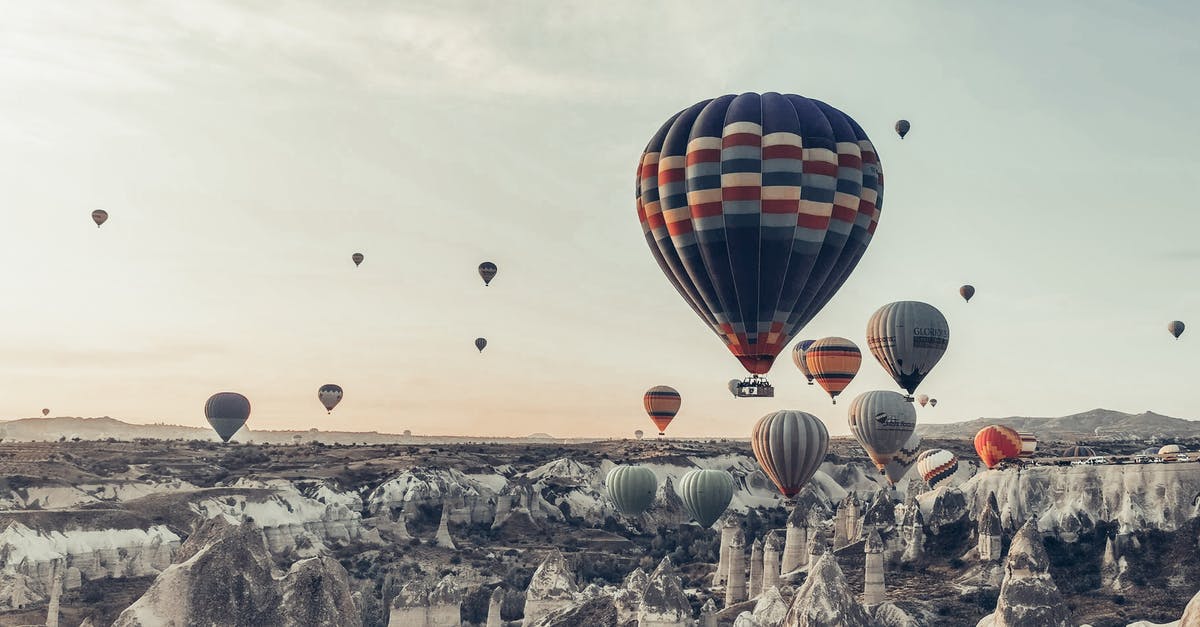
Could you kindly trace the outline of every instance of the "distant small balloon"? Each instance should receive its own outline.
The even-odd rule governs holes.
[[[851,382],[859,370],[862,361],[861,352],[857,345],[849,339],[838,337],[826,337],[816,341],[804,351],[807,368],[813,375],[817,383],[826,391],[836,405],[836,398]]]
[[[1169,323],[1167,329],[1177,340],[1185,330],[1185,324],[1181,321],[1176,320]]]
[[[740,384],[740,379],[731,379],[728,383],[727,387],[730,392],[732,396],[737,397]]]
[[[343,389],[339,386],[335,384],[325,384],[320,387],[318,393],[318,397],[320,401],[327,410],[329,414],[343,398]]]
[[[922,394],[917,396],[917,402],[923,407],[927,405],[930,401],[930,397],[926,394]]]
[[[909,131],[911,127],[910,121],[903,119],[900,120],[895,123],[895,129],[900,138],[903,139]]]
[[[46,408],[43,408],[42,411],[42,415],[47,417],[50,412],[50,409]]]
[[[93,220],[96,224],[98,228],[107,221],[108,217],[108,213],[104,210],[94,210],[91,215]]]
[[[734,487],[732,478],[726,470],[694,469],[684,474],[679,480],[677,491],[686,511],[702,527],[707,528],[712,526],[726,510],[733,497]]]
[[[634,435],[637,440],[642,440],[644,436],[644,432],[642,430],[638,429],[639,430],[635,430]]]
[[[815,343],[815,340],[802,340],[793,347],[792,355],[793,361],[799,370],[803,373],[807,380],[809,385],[814,385],[814,376],[808,367],[805,356],[805,352],[809,347]]]
[[[964,285],[959,288],[959,293],[968,303],[975,293],[975,288],[970,285]]]
[[[364,259],[364,255],[361,253],[354,253],[352,256],[352,260],[356,267],[361,265]]]
[[[646,412],[658,429],[660,437],[665,434],[665,430],[679,411],[681,404],[681,397],[677,390],[669,386],[660,385],[650,388],[644,395],[644,405]]]
[[[228,442],[246,422],[251,412],[251,405],[247,398],[241,394],[230,392],[221,392],[210,397],[205,405],[205,414],[206,418],[214,430],[224,442]]]
[[[478,270],[481,277],[484,281],[485,287],[489,285],[491,281],[496,275],[498,271],[497,265],[489,261],[485,261],[479,265]]]
[[[938,403],[937,399],[930,399],[930,403],[931,407],[936,407]]]
[[[481,337],[476,339],[474,343],[479,352],[481,353],[487,345],[487,340]]]

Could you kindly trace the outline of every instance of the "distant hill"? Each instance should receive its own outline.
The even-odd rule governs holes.
[[[1032,432],[1041,440],[1061,440],[1065,441],[1105,439],[1118,440],[1159,440],[1200,437],[1200,421],[1182,419],[1165,416],[1149,411],[1138,414],[1132,414],[1099,408],[1084,412],[1060,417],[1024,417],[984,418],[963,422],[943,424],[919,424],[918,431],[925,437],[960,438],[972,438],[983,427],[993,424],[1002,424],[1024,432]]]

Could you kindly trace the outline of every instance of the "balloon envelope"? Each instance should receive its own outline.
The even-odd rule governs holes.
[[[487,345],[487,340],[481,337],[476,339],[474,342],[475,347],[477,348],[479,352],[482,352]]]
[[[959,288],[960,295],[967,303],[972,298],[975,293],[975,288],[970,285],[964,285]]]
[[[343,389],[339,386],[335,384],[325,384],[318,389],[318,398],[329,413],[333,410],[343,397]]]
[[[104,210],[94,210],[91,215],[94,222],[99,227],[107,221],[108,217],[108,213]]]
[[[43,408],[42,411],[43,416],[47,416],[50,412],[50,409],[48,408]]]
[[[1037,438],[1032,433],[1022,432],[1017,432],[1022,441],[1022,445],[1019,457],[1026,458],[1033,456],[1037,448]]]
[[[925,481],[929,484],[931,488],[946,480],[956,472],[958,467],[958,458],[952,453],[943,449],[933,449],[922,452],[917,460],[917,470]]]
[[[650,388],[644,395],[644,406],[648,415],[659,430],[659,435],[664,435],[665,430],[676,415],[681,405],[681,397],[677,390],[669,386],[661,385]]]
[[[727,385],[728,389],[733,396],[736,397],[738,396],[738,392],[740,380],[736,379],[731,379]]]
[[[489,285],[491,280],[495,277],[498,271],[498,267],[493,262],[485,261],[478,266],[478,271],[486,286]]]
[[[922,394],[916,397],[917,402],[923,407],[927,405],[930,399],[928,395]]]
[[[356,267],[360,265],[364,259],[364,255],[360,253],[354,253],[352,256],[352,260]]]
[[[244,425],[250,415],[251,407],[247,398],[241,394],[230,392],[221,392],[210,397],[205,404],[205,414],[206,418],[216,433],[226,442]]]
[[[859,370],[862,359],[860,350],[855,343],[845,338],[837,337],[828,337],[817,340],[805,350],[806,365],[816,381],[830,396],[836,403],[836,398],[850,383]]]
[[[801,411],[781,410],[762,417],[753,427],[751,443],[754,454],[761,468],[785,497],[790,498],[796,495],[811,478],[824,460],[828,448],[829,440],[827,429],[817,417]]]
[[[705,528],[711,527],[726,509],[731,501],[734,489],[733,481],[728,472],[722,470],[696,469],[687,472],[680,478],[678,492],[685,508],[691,517]]]
[[[1097,454],[1096,450],[1090,447],[1077,445],[1066,449],[1062,452],[1061,457],[1072,458],[1088,458],[1096,456]]]
[[[930,405],[935,408],[938,403],[937,399],[930,399]]]
[[[922,438],[915,431],[884,467],[884,473],[890,484],[894,485],[902,479],[916,462]]]
[[[902,140],[909,131],[911,127],[910,121],[903,119],[897,121],[894,128],[897,133]]]
[[[917,417],[915,407],[901,395],[894,391],[869,391],[859,395],[852,400],[848,412],[848,420],[851,432],[866,451],[878,469],[882,472],[895,454],[913,434]]]
[[[980,430],[975,437],[974,442],[975,448],[980,458],[989,469],[993,468],[1002,461],[1006,459],[1015,459],[1020,455],[1021,447],[1021,438],[1015,430],[1002,425],[990,425]]]
[[[809,385],[813,385],[814,377],[807,364],[805,356],[805,352],[816,340],[802,340],[793,347],[792,356],[793,361],[799,370],[803,373],[807,380]]]
[[[847,115],[824,103],[795,95],[746,93],[702,101],[670,117],[647,144],[637,167],[636,211],[652,254],[671,284],[751,374],[766,374],[781,351],[836,293],[862,257],[875,231],[882,205],[883,177],[878,157],[865,131]]]
[[[639,440],[643,439],[644,435],[643,431],[639,429],[640,430],[635,430],[634,435],[637,440]]]
[[[912,394],[945,352],[948,345],[949,335],[948,323],[940,311],[928,304],[916,301],[899,301],[883,306],[872,315],[867,326],[867,339],[869,350],[900,387]]]
[[[618,465],[608,472],[605,482],[609,497],[620,511],[628,516],[635,516],[639,515],[649,508],[655,497],[657,488],[657,478],[651,470],[640,466]]]
[[[1185,330],[1185,324],[1181,321],[1176,320],[1169,323],[1168,326],[1168,330],[1177,340]]]

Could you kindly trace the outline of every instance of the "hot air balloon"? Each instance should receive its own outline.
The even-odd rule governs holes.
[[[644,512],[651,504],[655,497],[657,489],[657,479],[652,471],[644,467],[627,465],[618,465],[609,471],[605,480],[608,496],[622,513],[628,516],[637,516]]]
[[[903,139],[909,131],[911,127],[910,121],[902,119],[897,121],[895,125],[895,130],[901,139]]]
[[[959,288],[960,295],[967,303],[972,298],[975,293],[975,288],[970,285],[964,285]]]
[[[740,380],[736,379],[732,379],[728,382],[727,386],[731,394],[735,397],[739,396],[738,392],[740,385]]]
[[[1018,432],[1018,434],[1021,439],[1022,445],[1019,457],[1024,458],[1029,458],[1033,456],[1037,448],[1037,439],[1034,434],[1025,432]]]
[[[922,452],[917,459],[917,470],[925,481],[933,488],[950,477],[958,470],[958,458],[952,453],[943,449],[933,449]]]
[[[801,411],[781,410],[762,417],[753,428],[751,442],[755,457],[764,472],[786,498],[793,498],[812,477],[823,461],[828,448],[829,438],[826,427],[817,417]]]
[[[930,399],[930,405],[935,408],[938,403],[937,399]]]
[[[1002,461],[1006,459],[1015,459],[1020,455],[1021,447],[1021,438],[1015,430],[1002,425],[990,425],[980,430],[975,437],[974,442],[975,448],[981,459],[989,469],[993,468]]]
[[[1170,445],[1165,445],[1159,449],[1157,454],[1162,457],[1165,461],[1172,462],[1177,461],[1179,455],[1185,452],[1181,446],[1176,444],[1168,444]]]
[[[364,259],[364,255],[361,253],[353,253],[352,256],[352,260],[356,267],[360,266]]]
[[[861,352],[855,343],[845,338],[837,337],[828,337],[817,340],[805,350],[806,365],[816,381],[830,396],[836,405],[836,398],[849,384],[857,373],[861,364]]]
[[[897,383],[911,395],[946,351],[950,334],[948,324],[944,316],[933,306],[917,301],[899,301],[883,306],[872,315],[867,326],[867,339],[869,350]]]
[[[793,361],[797,367],[804,375],[807,379],[809,385],[813,385],[814,381],[814,376],[808,367],[804,352],[816,341],[812,340],[802,340],[793,347],[792,356]]]
[[[108,213],[104,210],[94,210],[91,215],[93,220],[98,228],[106,222],[108,218]]]
[[[779,353],[837,292],[862,257],[875,230],[882,204],[883,178],[878,157],[866,133],[848,116],[827,104],[795,95],[744,93],[702,101],[670,117],[649,142],[638,164],[636,208],[650,251],[671,284],[751,374],[766,375]]]
[[[731,501],[734,490],[733,478],[725,470],[695,469],[684,474],[680,479],[678,485],[678,494],[690,516],[705,528],[711,527],[726,509]]]
[[[677,413],[681,405],[681,397],[677,390],[669,386],[660,385],[650,388],[644,395],[644,405],[647,413],[658,429],[660,436],[664,435],[665,430]]]
[[[250,414],[251,406],[247,398],[241,394],[230,392],[221,392],[210,397],[205,404],[205,416],[212,427],[224,442],[228,442],[233,436],[246,422]]]
[[[916,397],[917,402],[923,407],[927,405],[930,399],[928,395],[922,394]]]
[[[1060,456],[1066,458],[1088,458],[1096,456],[1097,454],[1096,450],[1090,447],[1077,445],[1068,448],[1063,451]]]
[[[485,261],[478,266],[478,271],[485,284],[485,287],[489,285],[491,280],[495,277],[498,271],[497,265],[489,261]]]
[[[1169,323],[1167,329],[1177,340],[1185,330],[1185,324],[1181,321],[1176,320]]]
[[[325,384],[320,387],[318,391],[318,398],[327,410],[330,414],[332,411],[341,400],[343,396],[343,389],[339,386],[335,384]]]
[[[644,436],[644,432],[643,431],[639,429],[640,430],[635,430],[634,435],[637,440],[642,440]]]
[[[480,337],[473,342],[475,346],[478,350],[481,353],[487,345],[487,339]]]
[[[48,416],[49,412],[50,414],[50,409],[48,408],[43,408],[42,411],[43,416]]]
[[[862,446],[882,474],[894,455],[913,434],[917,417],[915,408],[900,394],[889,391],[869,391],[859,395],[852,400],[848,413],[848,420],[851,432]]]
[[[891,485],[898,483],[907,473],[917,460],[919,449],[922,439],[918,433],[914,432],[885,466],[883,470],[884,474]]]

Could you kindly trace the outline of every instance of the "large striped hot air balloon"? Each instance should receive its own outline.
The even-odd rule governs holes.
[[[665,430],[676,415],[681,405],[681,397],[677,390],[669,386],[661,385],[650,388],[644,395],[644,405],[647,413],[658,429],[660,437],[665,434]]]
[[[948,323],[940,311],[928,304],[916,301],[899,301],[883,306],[872,315],[867,326],[867,341],[870,352],[899,385],[911,395],[946,351],[950,334]]]
[[[330,414],[332,411],[341,400],[343,396],[343,389],[339,386],[335,384],[325,384],[320,387],[318,391],[318,398],[322,404],[327,410]]]
[[[723,470],[695,469],[684,474],[680,479],[678,485],[678,494],[689,515],[703,527],[708,528],[724,513],[732,499],[734,491],[734,483],[729,473]]]
[[[639,515],[648,509],[655,497],[657,489],[657,479],[653,472],[647,468],[639,466],[623,465],[617,465],[606,476],[605,484],[609,497],[620,511],[629,516],[635,516]]]
[[[917,470],[925,481],[933,488],[953,475],[958,467],[958,458],[952,453],[943,449],[933,449],[922,452],[917,459]]]
[[[805,356],[805,351],[816,341],[812,340],[802,340],[793,347],[792,356],[793,361],[799,370],[803,373],[807,380],[809,385],[813,385],[814,381],[814,377],[811,371],[809,370]]]
[[[821,101],[771,92],[730,95],[702,101],[672,116],[649,141],[638,165],[636,209],[650,250],[669,281],[751,374],[766,375],[780,352],[835,294],[862,257],[876,228],[882,202],[883,178],[878,157],[865,131],[847,115]]]
[[[1021,451],[1019,457],[1024,458],[1029,458],[1033,456],[1037,448],[1037,439],[1034,434],[1025,432],[1018,432],[1019,437],[1021,438],[1022,444]]]
[[[1185,330],[1185,324],[1181,321],[1176,320],[1168,323],[1168,330],[1177,340]]]
[[[860,350],[854,342],[845,338],[837,337],[828,337],[817,340],[805,350],[806,365],[816,381],[830,396],[836,405],[836,398],[850,383],[858,372],[862,359]]]
[[[882,475],[894,455],[913,434],[917,418],[915,407],[897,392],[876,390],[863,393],[852,399],[847,413],[850,430]]]
[[[753,427],[751,443],[755,457],[763,471],[785,497],[792,499],[812,477],[823,462],[828,448],[829,440],[827,429],[818,418],[808,413],[791,410],[782,410],[762,417]]]
[[[478,271],[486,286],[490,285],[491,280],[495,277],[498,272],[498,266],[490,261],[486,261],[479,264]]]
[[[885,475],[890,484],[894,485],[902,479],[917,460],[922,437],[915,431],[888,462],[883,469]]]
[[[230,392],[221,392],[210,397],[205,404],[205,414],[206,418],[214,430],[224,442],[228,442],[246,422],[250,414],[251,406],[247,398],[241,394]]]
[[[981,459],[989,469],[993,468],[1002,461],[1006,459],[1014,459],[1020,456],[1022,444],[1019,434],[1011,428],[1001,425],[990,425],[980,430],[975,437],[974,442],[975,448]]]

